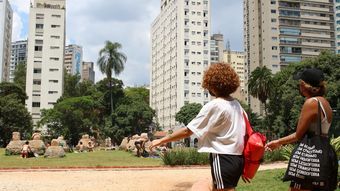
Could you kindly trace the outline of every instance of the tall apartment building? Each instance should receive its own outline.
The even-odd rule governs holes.
[[[334,1],[335,5],[334,3],[335,11],[335,24],[336,40],[336,53],[339,54],[340,54],[340,0],[334,0],[335,2]]]
[[[222,53],[224,53],[223,58],[223,62],[231,64],[231,65],[235,71],[238,75],[240,79],[240,86],[237,91],[233,94],[233,98],[234,97],[241,101],[245,103],[248,103],[247,89],[246,86],[246,78],[247,70],[245,67],[245,54],[244,52],[236,51],[226,50]]]
[[[223,34],[214,34],[211,36],[210,43],[210,47],[211,53],[210,51],[211,58],[210,56],[211,63],[214,63],[224,61],[223,56],[224,58],[224,54],[223,52],[225,47],[224,46],[224,41]]]
[[[316,0],[306,1],[284,0],[244,0],[244,44],[246,55],[246,60],[249,73],[259,66],[265,66],[270,69],[275,73],[279,71],[290,63],[294,62],[298,62],[306,58],[317,56],[323,50],[335,50],[334,33],[334,5],[333,0]],[[258,113],[263,114],[263,110],[260,103],[257,99],[250,97],[250,104],[253,110]]]
[[[95,78],[94,63],[92,62],[82,62],[82,72],[81,79],[84,80],[93,81],[91,82],[95,83]]]
[[[26,101],[26,105],[32,116],[34,124],[41,119],[41,109],[51,109],[57,101],[62,95],[63,91],[63,79],[65,39],[65,0],[34,0],[31,4],[29,16],[29,26],[28,47],[27,66],[26,89],[26,93],[28,97]]]
[[[11,57],[11,48],[12,30],[13,16],[13,12],[8,0],[0,0],[0,82],[9,80],[9,72]]]
[[[81,46],[75,45],[69,45],[65,47],[65,57],[64,66],[68,74],[73,74],[71,75],[79,74],[81,75],[82,73],[83,51]]]
[[[9,74],[9,81],[12,82],[14,81],[14,73],[16,69],[16,66],[21,63],[26,64],[27,58],[27,40],[22,40],[20,41],[12,42],[11,54],[11,58]]]
[[[210,97],[208,93],[201,86],[204,70],[209,66],[210,58],[210,1],[206,0],[183,0],[179,1],[173,0],[161,0],[161,11],[157,18],[153,22],[151,30],[151,67],[150,106],[156,111],[158,123],[166,130],[172,129],[179,125],[175,120],[175,115],[185,103],[200,103],[203,105],[209,101]]]

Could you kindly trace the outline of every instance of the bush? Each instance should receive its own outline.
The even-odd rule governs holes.
[[[285,146],[271,152],[265,152],[264,158],[264,162],[268,162],[283,161],[288,160],[290,156],[291,155],[287,153],[287,150],[285,150],[287,146]],[[288,159],[286,158],[288,155]]]
[[[196,148],[176,148],[171,150],[170,150],[163,154],[161,157],[165,165],[172,165],[170,166],[179,165],[204,165],[209,164],[209,154],[207,153],[198,153]]]

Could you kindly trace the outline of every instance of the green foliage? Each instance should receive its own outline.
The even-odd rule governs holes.
[[[265,152],[264,158],[264,162],[271,162],[280,161],[284,161],[287,159],[283,156],[282,152],[282,148],[275,150],[271,152]]]
[[[25,91],[19,85],[14,83],[2,82],[0,85],[0,146],[6,146],[9,142],[12,136],[12,132],[16,131],[20,132],[23,138],[27,138],[32,132],[32,119],[24,104],[27,97]]]
[[[97,93],[94,84],[90,81],[85,80],[81,82],[81,78],[79,74],[73,75],[67,74],[65,71],[64,82],[64,87],[63,98],[77,97],[94,95]]]
[[[331,139],[331,143],[330,141],[331,144],[334,148],[336,152],[339,159],[340,161],[340,135],[339,137]]]
[[[125,136],[136,134],[139,134],[145,132],[149,132],[149,128],[152,123],[152,121],[155,116],[155,111],[143,100],[143,96],[128,96],[124,98],[117,108],[114,115],[115,122],[117,126],[116,132],[119,132]],[[121,140],[123,137],[117,138],[116,136],[117,140]],[[119,128],[124,128],[123,132]]]
[[[129,87],[124,90],[126,96],[127,96],[133,99],[140,99],[144,101],[148,104],[149,104],[149,90],[144,87]]]
[[[190,104],[185,104],[176,115],[175,117],[176,121],[177,121],[184,124],[185,125],[187,125],[190,121],[194,119],[201,109],[202,107],[202,105],[198,103],[188,103]]]
[[[67,98],[59,102],[55,105],[53,109],[45,110],[42,111],[42,118],[40,122],[41,125],[47,125],[49,132],[50,136],[56,137],[62,135],[67,139],[70,140],[73,145],[77,143],[82,134],[88,133],[88,134],[92,135],[94,131],[98,129],[98,125],[101,119],[102,109],[103,109],[98,101],[89,96],[82,96],[84,97]]]
[[[25,99],[26,101],[27,97],[26,93],[24,89],[18,85],[14,83],[5,82],[1,82],[3,83],[0,83],[0,97],[4,98],[6,96],[11,96],[13,98],[18,100],[21,104],[25,104]]]
[[[106,78],[102,80],[98,82],[97,82],[95,86],[98,94],[100,94],[100,100],[101,104],[105,107],[105,116],[110,116],[111,114],[111,104],[110,87],[110,83],[109,79]],[[112,103],[113,111],[115,110],[117,106],[125,96],[123,88],[124,85],[122,81],[114,78],[112,78],[111,81],[112,99]]]
[[[198,153],[196,149],[194,148],[175,148],[168,151],[162,155],[161,156],[162,159],[164,164],[167,165],[173,166],[178,165],[205,165],[209,164],[209,154],[207,153]]]
[[[25,90],[26,84],[26,63],[24,62],[19,62],[16,67],[15,71],[14,72],[14,83],[21,87],[24,91]]]

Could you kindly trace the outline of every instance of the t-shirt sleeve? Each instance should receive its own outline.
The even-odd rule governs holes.
[[[199,138],[203,137],[206,133],[210,131],[210,129],[214,127],[220,116],[221,112],[222,111],[219,111],[218,107],[216,107],[214,103],[209,102],[209,103],[203,106],[199,113],[187,126],[187,128],[188,128]]]

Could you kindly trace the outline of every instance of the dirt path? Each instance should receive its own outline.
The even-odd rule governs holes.
[[[80,170],[13,170],[0,170],[0,191],[81,191],[165,191],[188,191],[194,183],[199,180],[205,179],[210,177],[210,167],[196,168],[175,168],[153,169],[94,169],[88,170],[84,169]],[[274,163],[276,164],[265,165],[261,165],[260,170],[279,168],[286,168],[286,163]]]

